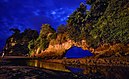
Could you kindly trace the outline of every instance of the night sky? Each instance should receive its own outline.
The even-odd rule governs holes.
[[[79,5],[81,2],[85,2],[85,0],[0,0],[0,51],[5,44],[6,39],[11,35],[11,32],[8,30],[11,28],[17,28],[23,31],[27,28],[35,29],[39,31],[42,24],[47,23],[51,24],[52,27],[56,29],[60,24],[65,24],[68,17]]]

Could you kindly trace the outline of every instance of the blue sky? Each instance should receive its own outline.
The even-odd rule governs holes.
[[[56,29],[60,24],[65,24],[68,16],[78,7],[81,2],[85,2],[85,0],[0,0],[0,49],[2,48],[5,43],[5,40],[12,34],[9,31],[10,28],[17,28],[21,30],[22,31],[26,29],[27,28],[35,29],[39,31],[42,24],[48,23],[51,24],[52,27]]]

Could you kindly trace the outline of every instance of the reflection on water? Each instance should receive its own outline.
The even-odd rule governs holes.
[[[85,70],[84,69],[76,67],[77,68],[73,67],[67,66],[67,70],[68,68],[71,72],[76,73],[81,73]]]
[[[53,63],[44,62],[40,60],[9,60],[11,61],[6,61],[9,63],[5,63],[8,65],[6,66],[11,65],[15,66],[13,65],[20,66],[32,66],[36,67],[43,68],[51,70],[61,71],[66,72],[70,72],[74,74],[77,74],[86,76],[92,79],[96,78],[97,76],[97,78],[106,79],[104,78],[109,79],[128,79],[129,73],[129,67],[108,67],[98,66],[100,67],[96,66],[88,66],[82,65],[78,66],[72,65],[65,65],[61,64]]]
[[[28,61],[28,65],[31,66],[33,66],[43,68],[52,70],[56,70],[61,71],[70,72],[70,70],[66,69],[64,65],[55,63],[50,63],[37,60],[30,60],[32,61]]]
[[[47,69],[60,71],[69,72],[81,74],[88,76],[89,76],[93,77],[98,76],[108,79],[128,79],[129,72],[129,68],[127,67],[107,67],[99,66],[101,67],[91,66],[83,66],[85,65],[75,66],[76,65],[72,66],[71,65],[69,66],[65,66],[61,64],[54,63],[50,63],[37,60],[30,60],[32,61],[28,61],[28,65],[31,66],[33,66]]]

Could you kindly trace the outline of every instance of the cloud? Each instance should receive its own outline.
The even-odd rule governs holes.
[[[59,8],[57,9],[52,10],[49,12],[47,12],[47,15],[48,17],[51,16],[51,18],[55,21],[59,22],[60,24],[64,23],[62,24],[66,23],[66,21],[68,17],[74,10],[75,9],[69,8]]]

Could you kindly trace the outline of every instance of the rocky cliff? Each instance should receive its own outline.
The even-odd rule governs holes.
[[[129,1],[127,0],[119,1],[121,0],[86,0],[87,4],[91,5],[91,9],[89,11],[86,9],[86,5],[82,3],[80,5],[69,17],[66,25],[61,25],[57,28],[57,32],[48,24],[43,24],[40,31],[40,34],[37,38],[37,34],[34,40],[30,39],[26,41],[24,40],[18,39],[16,38],[21,38],[23,37],[19,37],[18,31],[12,36],[8,39],[5,48],[6,52],[9,47],[9,52],[12,52],[12,50],[16,49],[21,50],[23,50],[22,47],[25,47],[31,56],[35,56],[47,59],[63,58],[64,55],[67,50],[73,46],[81,47],[85,50],[88,50],[92,52],[96,58],[110,57],[114,57],[127,56],[129,55],[129,9]],[[18,45],[21,45],[20,49]]]
[[[67,24],[68,25],[58,28],[61,30],[57,31],[62,33],[56,33],[56,38],[53,39],[49,41],[48,47],[44,50],[43,50],[39,48],[36,49],[35,53],[32,54],[37,56],[45,58],[47,57],[52,58],[62,58],[66,51],[74,45],[75,46],[81,47],[85,50],[90,50],[95,56],[96,57],[106,57],[121,56],[125,56],[129,54],[129,45],[128,47],[129,39],[129,29],[128,27],[129,23],[128,19],[129,15],[128,4],[129,4],[128,0],[121,1],[117,0],[88,0],[87,3],[91,5],[91,7],[90,11],[87,11],[85,7],[86,7],[85,4],[81,3],[79,8],[73,12],[68,19]],[[39,49],[40,49],[40,51],[39,53]]]
[[[90,50],[92,53],[93,51],[94,53],[93,48],[88,49],[90,48],[88,46],[85,41],[85,40],[80,41],[82,42],[75,42],[72,40],[66,40],[68,41],[58,44],[54,44],[54,45],[50,43],[53,41],[50,41],[48,48],[47,48],[43,51],[42,49],[40,53],[39,54],[39,49],[37,49],[35,53],[32,53],[32,56],[34,56],[34,55],[39,57],[44,58],[44,57],[52,59],[55,58],[63,58],[67,50],[71,48],[73,46],[75,46],[83,48],[85,50]]]
[[[28,47],[29,41],[34,40],[36,40],[38,36],[38,32],[36,30],[26,29],[24,32],[20,33],[20,30],[14,28],[10,29],[10,30],[14,32],[11,36],[7,39],[6,44],[2,52],[6,54],[4,55],[17,55],[15,56],[20,55],[24,55],[29,54],[29,51]]]

